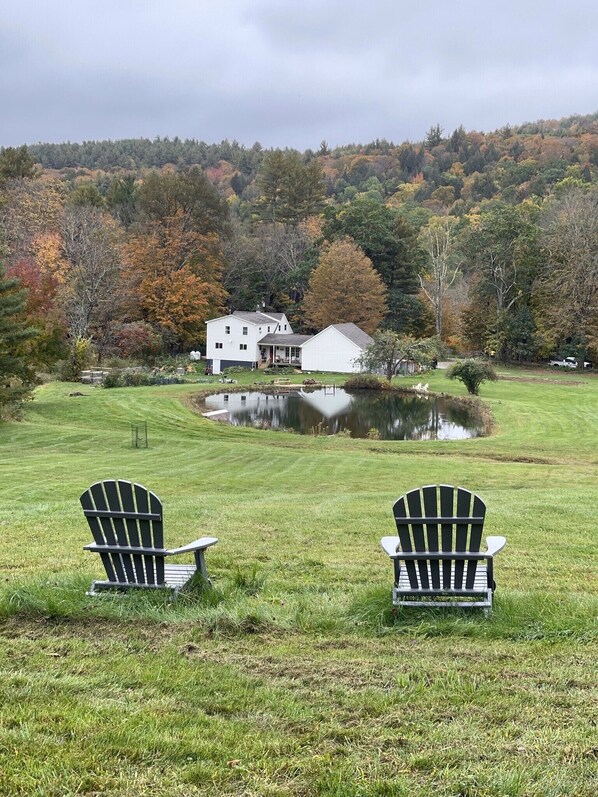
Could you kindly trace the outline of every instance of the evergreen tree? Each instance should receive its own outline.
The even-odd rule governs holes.
[[[23,317],[26,301],[24,291],[20,290],[18,280],[6,278],[4,263],[0,260],[0,416],[13,411],[30,395],[35,379],[35,373],[33,367],[33,356],[26,343],[37,334],[35,330],[26,326]]]
[[[424,255],[419,247],[416,232],[396,211],[375,200],[366,198],[356,200],[350,205],[341,207],[334,216],[327,221],[324,230],[325,237],[332,240],[345,237],[351,237],[371,261],[381,276],[388,291],[388,312],[384,325],[402,334],[421,334],[428,326],[426,311],[418,295],[420,288],[418,276],[424,265]]]
[[[325,192],[322,168],[317,160],[305,162],[296,150],[272,150],[265,155],[258,178],[258,189],[260,193],[258,204],[263,220],[274,222],[278,221],[294,224],[321,210]]]
[[[19,148],[8,147],[3,149],[0,153],[0,188],[3,188],[9,180],[20,178],[30,178],[35,176],[35,163],[29,153],[27,146],[24,145]]]

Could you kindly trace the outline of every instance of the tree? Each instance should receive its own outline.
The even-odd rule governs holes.
[[[287,311],[290,304],[303,300],[310,272],[313,267],[314,251],[313,240],[304,223],[297,225],[263,224],[253,231],[237,223],[232,223],[232,234],[224,246],[226,261],[223,284],[229,295],[228,303],[232,308],[243,309],[262,307],[267,311]]]
[[[367,371],[374,372],[383,369],[389,383],[399,371],[402,364],[412,361],[420,365],[429,365],[438,355],[438,343],[436,339],[420,339],[407,335],[400,335],[391,330],[382,330],[374,334],[374,341],[365,351],[360,359],[360,363]]]
[[[591,347],[593,353],[598,353],[598,336],[596,332],[598,325],[598,191],[574,189],[555,202],[549,202],[542,217],[544,256],[543,267],[536,286],[542,319],[542,327],[553,346],[568,341],[576,343],[576,351],[570,352],[583,361],[586,356],[586,348]]]
[[[106,203],[108,208],[114,217],[127,229],[134,221],[137,214],[137,190],[134,175],[126,175],[122,177],[115,177],[109,184],[106,194]]]
[[[324,234],[329,241],[345,237],[351,237],[371,261],[383,280],[388,292],[387,300],[388,308],[385,325],[401,334],[414,334],[423,332],[427,324],[425,309],[418,295],[420,290],[418,273],[423,266],[423,254],[418,244],[416,231],[394,210],[372,199],[359,199],[347,206],[342,206],[335,214],[330,214],[324,227]]]
[[[447,371],[446,376],[450,379],[456,379],[462,382],[466,387],[469,394],[478,395],[480,386],[485,380],[496,381],[498,378],[496,372],[490,363],[478,360],[471,359],[454,363]]]
[[[25,313],[27,325],[35,327],[40,332],[30,345],[35,346],[37,363],[47,365],[64,357],[64,337],[65,331],[62,312],[57,300],[61,280],[64,275],[62,254],[61,223],[64,207],[65,190],[62,182],[45,174],[35,179],[13,179],[3,193],[3,201],[0,211],[0,234],[6,245],[6,272],[11,277],[16,277],[22,287],[26,289],[26,302]]]
[[[470,305],[466,312],[466,335],[475,347],[495,350],[497,359],[506,361],[510,349],[516,346],[516,341],[508,338],[507,329],[514,330],[510,321],[523,305],[531,306],[533,287],[540,261],[540,250],[537,243],[536,208],[524,206],[516,207],[496,203],[490,210],[472,218],[470,228],[464,233],[461,248],[465,258],[464,269],[469,275],[472,289]],[[477,330],[473,336],[467,319],[476,319]]]
[[[69,204],[74,207],[81,207],[88,206],[100,208],[104,207],[105,201],[100,192],[96,183],[88,180],[79,182],[69,197]]]
[[[8,147],[3,149],[0,153],[0,190],[4,187],[8,181],[20,178],[31,178],[35,176],[35,163],[28,150],[27,146],[24,145],[18,148]]]
[[[258,204],[263,219],[272,222],[283,222],[296,224],[308,216],[319,212],[322,208],[325,191],[322,168],[316,159],[305,163],[298,152],[294,150],[271,150],[265,154],[258,178],[258,189],[260,193]]]
[[[6,278],[4,264],[0,260],[0,416],[15,411],[30,394],[35,382],[34,355],[28,345],[36,335],[36,330],[26,325],[23,319],[26,301],[25,292],[19,289],[18,280]]]
[[[138,190],[140,221],[134,225],[124,250],[125,277],[124,285],[127,302],[127,320],[143,320],[157,328],[172,347],[195,346],[205,338],[205,321],[222,311],[226,294],[222,286],[223,260],[221,241],[228,229],[228,212],[226,204],[198,168],[184,172],[160,174],[156,172],[148,174]]]
[[[118,284],[120,273],[120,231],[115,221],[97,208],[90,206],[81,206],[68,209],[65,214],[62,229],[62,241],[64,257],[64,270],[60,292],[61,301],[71,341],[88,339],[92,334],[101,357],[102,350],[108,341],[110,324],[119,313],[120,295]]]
[[[442,143],[443,127],[438,123],[430,127],[426,134],[426,140],[425,144],[426,148],[430,150]]]
[[[442,335],[442,313],[444,301],[447,292],[455,281],[459,273],[459,266],[455,258],[454,231],[456,220],[450,217],[433,217],[428,224],[420,233],[420,241],[422,248],[428,256],[428,264],[425,272],[419,275],[420,282],[423,292],[430,302],[434,311],[436,334],[440,339]]]
[[[152,222],[167,222],[175,216],[179,216],[184,228],[205,235],[215,234],[222,235],[226,232],[226,226],[228,219],[228,207],[206,177],[197,167],[185,171],[168,173],[151,172],[147,174],[136,192],[140,211],[145,220]],[[125,190],[130,191],[133,187],[126,185]]]
[[[354,323],[369,334],[376,330],[386,313],[386,290],[382,280],[370,261],[355,243],[347,239],[332,243],[321,255],[318,265],[310,276],[308,290],[303,301],[303,309],[306,322],[314,328],[322,329],[331,324],[349,322]]]

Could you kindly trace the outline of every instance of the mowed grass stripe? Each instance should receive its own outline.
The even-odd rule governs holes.
[[[595,745],[598,643],[598,590],[595,539],[598,381],[588,376],[511,369],[505,379],[481,388],[496,417],[494,436],[461,442],[395,443],[270,433],[209,423],[189,410],[188,402],[199,386],[105,390],[54,384],[39,390],[22,423],[0,426],[0,579],[0,794],[51,797],[70,795],[144,795],[400,797],[593,797],[598,791]],[[475,612],[393,612],[390,601],[392,567],[379,548],[379,537],[393,532],[392,502],[416,484],[459,483],[480,493],[488,505],[486,533],[507,535],[509,545],[496,561],[496,609],[489,620]],[[94,600],[84,596],[91,578],[102,574],[99,559],[81,549],[90,539],[77,496],[98,478],[127,478],[145,483],[164,500],[167,544],[175,546],[207,533],[221,538],[206,558],[215,588],[202,594],[183,595],[175,605],[165,596],[132,595]],[[136,451],[130,445],[130,420],[148,420],[150,448]],[[430,388],[463,394],[462,386],[431,374]],[[80,388],[86,397],[67,396]]]

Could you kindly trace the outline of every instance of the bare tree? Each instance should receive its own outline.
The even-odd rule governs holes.
[[[226,267],[224,277],[224,285],[230,296],[230,303],[238,309],[264,305],[267,309],[274,309],[282,294],[289,295],[295,302],[302,298],[304,287],[303,265],[312,240],[301,226],[292,226],[281,224],[261,225],[253,235],[240,225],[232,225],[232,234],[225,244]]]
[[[442,331],[442,313],[445,296],[459,275],[459,266],[456,260],[454,241],[454,227],[456,220],[449,217],[433,217],[425,228],[420,232],[420,244],[428,257],[428,267],[424,273],[419,275],[421,287],[426,297],[430,302],[434,310],[436,335],[441,339]]]
[[[580,358],[585,357],[585,349],[588,345],[596,352],[598,348],[596,329],[598,322],[598,191],[575,188],[550,205],[545,212],[542,221],[543,230],[542,239],[545,254],[543,271],[537,285],[548,327],[554,342],[568,338],[578,341]]]
[[[115,221],[97,208],[84,206],[67,209],[65,213],[62,226],[62,235],[66,272],[63,285],[62,300],[67,325],[71,339],[86,338],[93,334],[100,351],[107,341],[109,322],[118,316],[119,297],[118,282],[120,272],[119,239],[119,228]]]

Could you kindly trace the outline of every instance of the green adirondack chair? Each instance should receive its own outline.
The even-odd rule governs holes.
[[[198,573],[209,583],[205,562],[205,550],[219,541],[213,537],[203,537],[187,545],[174,549],[164,549],[162,503],[155,494],[142,485],[122,480],[106,480],[95,483],[81,495],[80,500],[94,539],[94,543],[84,546],[85,550],[95,551],[100,554],[108,579],[93,582],[87,595],[96,595],[100,591],[113,589],[126,590],[133,588],[170,590],[174,595]],[[193,552],[195,559],[195,565],[165,564],[166,557]]]
[[[482,535],[486,506],[480,497],[463,488],[444,485],[433,485],[414,489],[399,498],[393,508],[398,535],[381,538],[381,547],[394,562],[393,604],[397,606],[437,606],[482,607],[488,615],[492,608],[494,589],[493,558],[507,544],[504,536],[491,536],[486,538],[486,550],[481,551]]]

